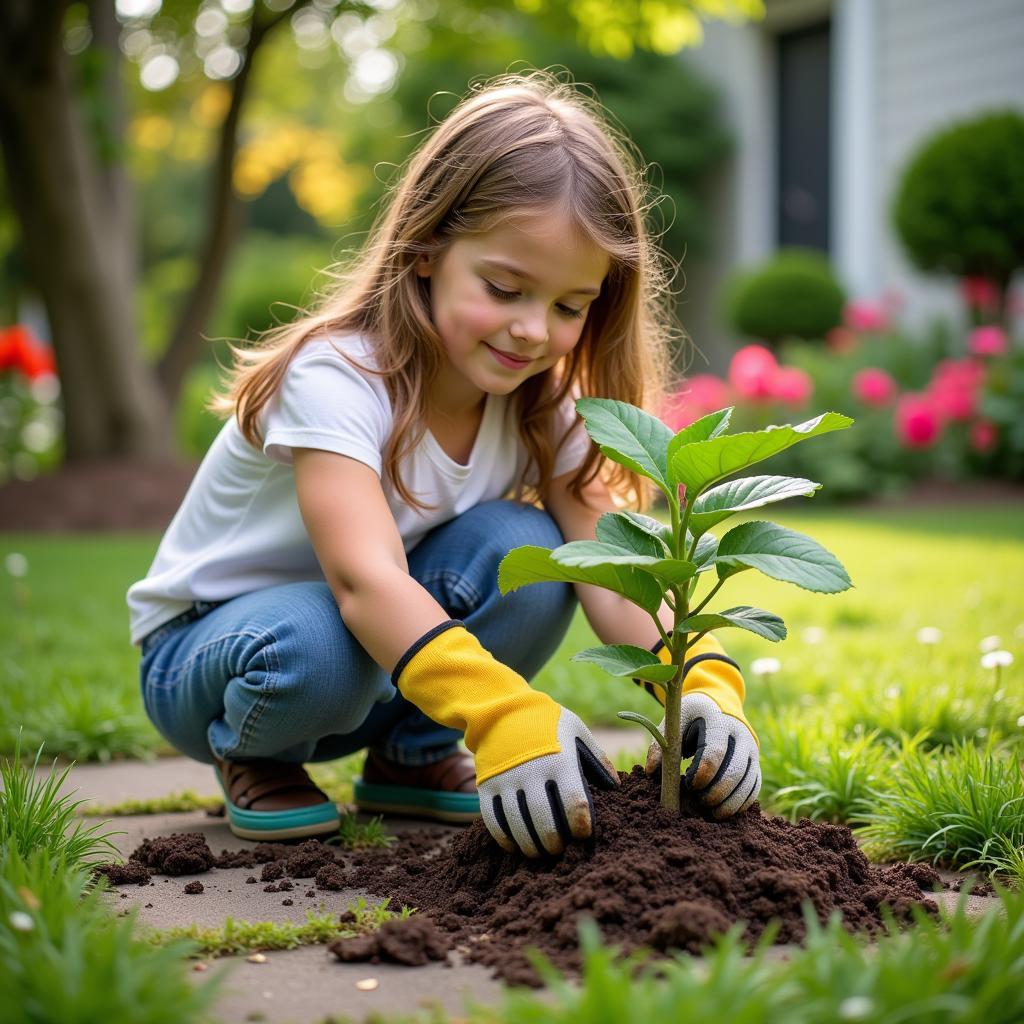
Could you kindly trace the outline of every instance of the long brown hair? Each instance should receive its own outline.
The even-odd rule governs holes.
[[[399,478],[399,464],[425,433],[428,388],[443,363],[444,348],[430,317],[429,282],[414,273],[421,252],[440,256],[459,235],[488,231],[508,218],[556,207],[567,212],[579,232],[610,256],[610,268],[599,295],[591,305],[579,344],[555,367],[527,379],[517,390],[519,433],[529,458],[516,486],[516,498],[543,501],[549,490],[557,452],[565,437],[553,438],[554,411],[570,393],[611,398],[650,409],[660,408],[668,378],[674,327],[669,286],[675,267],[647,231],[648,190],[638,152],[597,101],[545,69],[499,76],[474,86],[410,157],[353,262],[328,272],[333,283],[314,308],[292,322],[272,328],[249,347],[230,346],[234,364],[206,407],[224,418],[234,413],[248,443],[263,447],[257,417],[282,380],[291,359],[311,336],[353,331],[371,339],[377,368],[359,367],[383,377],[393,411],[394,426],[383,453],[384,472],[404,501],[424,509]],[[569,487],[576,496],[601,471],[621,501],[644,509],[650,497],[646,481],[592,449]]]

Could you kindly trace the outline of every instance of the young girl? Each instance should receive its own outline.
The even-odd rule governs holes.
[[[145,710],[163,736],[186,755],[215,766],[233,832],[249,839],[281,839],[334,831],[338,812],[301,766],[369,749],[354,795],[360,808],[463,822],[481,815],[498,844],[534,857],[592,833],[593,813],[587,782],[614,787],[618,775],[581,719],[526,683],[559,647],[579,600],[601,641],[654,647],[657,631],[644,611],[601,588],[547,582],[501,597],[497,587],[498,562],[514,547],[592,538],[598,516],[617,507],[613,494],[645,504],[644,480],[601,458],[574,411],[574,396],[595,395],[650,406],[661,394],[670,331],[663,263],[644,228],[642,174],[597,104],[545,72],[500,77],[468,95],[413,155],[357,261],[314,313],[267,333],[257,347],[236,350],[226,392],[211,407],[228,416],[161,543],[148,576],[128,590],[132,642],[142,646],[141,683]],[[723,817],[749,806],[760,789],[757,742],[742,714],[743,678],[712,637],[706,637],[688,665],[683,710],[689,753],[697,753],[686,780]]]

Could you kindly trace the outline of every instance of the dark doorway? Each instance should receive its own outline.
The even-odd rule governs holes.
[[[830,244],[830,22],[778,35],[778,168],[777,237],[779,246],[799,246],[817,249],[828,254]]]

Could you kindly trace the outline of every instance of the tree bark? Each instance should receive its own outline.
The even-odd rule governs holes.
[[[46,306],[64,397],[66,458],[76,460],[122,454],[162,457],[171,450],[168,407],[138,348],[134,322],[135,265],[115,237],[124,226],[116,202],[112,197],[84,123],[72,64],[63,47],[62,22],[67,0],[14,0],[0,6],[0,38],[4,39],[0,77],[0,140],[12,204],[20,224],[30,275]]]
[[[202,353],[205,342],[202,333],[209,322],[231,252],[241,226],[242,206],[233,186],[233,168],[237,151],[241,113],[248,94],[255,58],[260,47],[276,26],[312,0],[299,0],[290,7],[261,21],[259,5],[254,5],[247,42],[240,70],[232,81],[231,103],[220,130],[217,155],[210,185],[208,226],[197,268],[196,277],[158,368],[159,380],[166,399],[171,406],[176,404],[188,370]]]

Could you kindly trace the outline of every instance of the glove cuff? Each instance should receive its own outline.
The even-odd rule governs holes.
[[[691,654],[684,663],[682,692],[684,696],[693,693],[702,693],[714,700],[722,711],[742,722],[758,742],[757,737],[743,713],[743,701],[745,697],[745,685],[739,665],[726,654],[716,638],[707,633],[691,650]],[[660,637],[651,649],[663,664],[671,663],[671,654]],[[664,707],[666,691],[652,684],[639,681]]]
[[[542,755],[561,752],[556,732],[561,706],[548,696],[532,689],[523,677],[494,658],[460,620],[448,620],[421,636],[400,659],[391,678],[401,693],[434,721],[464,731],[466,746],[475,754],[478,782]]]

